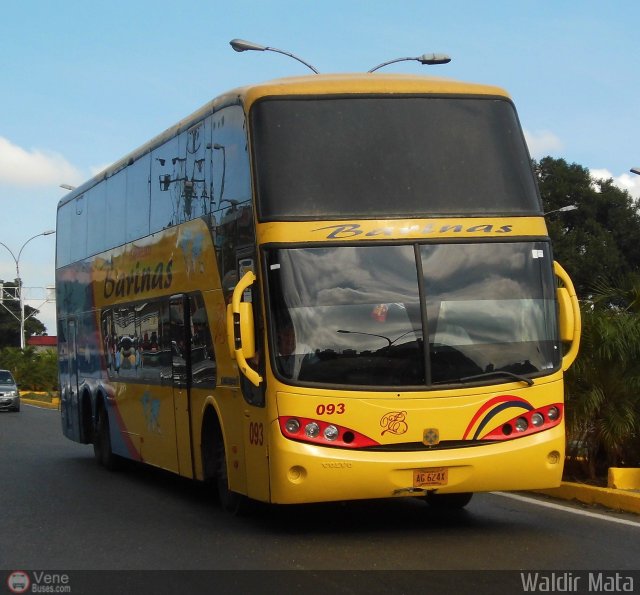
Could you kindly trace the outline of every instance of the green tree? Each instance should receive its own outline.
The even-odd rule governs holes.
[[[4,282],[4,291],[2,303],[0,306],[0,348],[5,347],[13,347],[20,346],[20,305],[18,300],[12,299],[7,299],[8,295],[14,296],[17,285],[16,281],[12,282]],[[37,310],[25,304],[25,337],[46,335],[46,328],[41,321],[36,318]]]
[[[580,455],[584,457],[590,479],[604,475],[608,466],[639,465],[637,440],[640,435],[640,317],[631,312],[609,307],[594,306],[589,303],[582,311],[583,328],[580,355],[567,375],[566,404],[569,455]]]
[[[574,282],[578,295],[582,299],[587,298],[598,284],[616,282],[631,274],[640,272],[640,216],[629,193],[616,187],[611,180],[593,182],[588,169],[576,164],[568,164],[565,160],[546,157],[534,163],[545,213],[573,204],[579,208],[575,211],[562,213],[550,213],[547,218],[547,224],[553,244],[555,258],[564,266]]]
[[[53,391],[58,389],[57,353],[52,350],[37,352],[32,348],[26,348],[23,352],[20,348],[10,347],[0,348],[0,368],[11,370],[21,390],[44,391]]]
[[[640,464],[640,318],[640,218],[631,195],[613,185],[613,180],[593,182],[587,168],[561,160],[547,157],[534,164],[546,213],[571,204],[578,206],[576,211],[548,214],[547,225],[553,244],[554,256],[567,270],[582,301],[582,339],[579,357],[567,374],[566,395],[566,414],[569,454],[579,455],[585,460],[587,476],[594,478],[604,475],[608,466]]]

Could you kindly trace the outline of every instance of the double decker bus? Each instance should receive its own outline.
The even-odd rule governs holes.
[[[233,511],[249,499],[280,504],[414,496],[436,506],[464,507],[473,492],[546,488],[560,483],[564,458],[563,374],[577,356],[580,334],[579,306],[570,279],[553,256],[530,158],[512,100],[499,88],[426,77],[377,74],[313,75],[258,84],[226,92],[64,197],[58,206],[56,283],[62,428],[68,439],[94,445],[96,459],[110,469],[124,458],[139,461],[217,486],[223,506]]]

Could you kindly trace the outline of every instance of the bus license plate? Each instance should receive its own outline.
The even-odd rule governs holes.
[[[430,469],[414,469],[414,478],[413,487],[420,487],[443,486],[448,485],[448,468],[434,468]]]

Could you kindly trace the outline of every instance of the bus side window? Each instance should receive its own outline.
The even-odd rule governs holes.
[[[238,250],[248,246],[253,246],[255,242],[253,228],[253,209],[251,199],[251,185],[249,161],[244,112],[240,106],[231,106],[221,110],[213,115],[212,122],[211,164],[212,168],[212,210],[215,221],[215,245],[220,277],[224,282],[225,295],[231,285],[229,281],[236,273],[237,258]]]
[[[192,324],[191,344],[192,386],[215,387],[216,383],[216,363],[212,340],[205,306],[203,296],[199,293],[192,296],[190,301],[191,311],[191,326]]]
[[[155,149],[151,155],[151,192],[150,215],[150,232],[153,233],[177,224],[178,220],[181,189],[179,185],[184,179],[185,157],[180,155],[180,148],[179,137],[174,137]]]

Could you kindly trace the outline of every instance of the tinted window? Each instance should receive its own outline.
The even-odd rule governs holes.
[[[192,386],[215,386],[216,380],[216,364],[214,351],[204,302],[201,294],[195,294],[190,298],[191,320],[191,346]]]
[[[548,243],[506,243],[310,248],[270,250],[267,257],[272,361],[281,378],[289,381],[344,385],[409,386],[469,382],[469,377],[483,375],[478,381],[488,384],[513,380],[512,374],[527,375],[548,373],[558,367],[560,359],[551,258]]]
[[[170,384],[172,380],[172,362],[185,361],[185,337],[184,320],[180,308],[174,307],[170,310],[169,299],[116,306],[103,310],[101,316],[102,350],[110,379]],[[215,386],[216,374],[215,353],[202,294],[192,294],[190,298],[190,321],[192,384],[202,386]]]
[[[150,164],[150,155],[145,155],[129,166],[126,170],[126,211],[123,215],[126,231],[126,240],[129,242],[145,236],[149,234],[149,220],[150,198],[149,186]]]
[[[15,384],[15,382],[10,372],[4,371],[0,371],[0,384],[10,385],[11,384]]]
[[[467,214],[528,214],[541,212],[529,157],[514,108],[509,101],[490,98],[406,97],[330,98],[265,100],[252,107],[251,117],[260,218],[264,220],[305,218],[398,217]]]
[[[237,106],[232,106],[221,110],[214,115],[212,121],[212,198],[216,252],[223,288],[226,293],[237,284],[237,267],[238,251],[254,245],[253,216],[249,159],[243,109]]]

